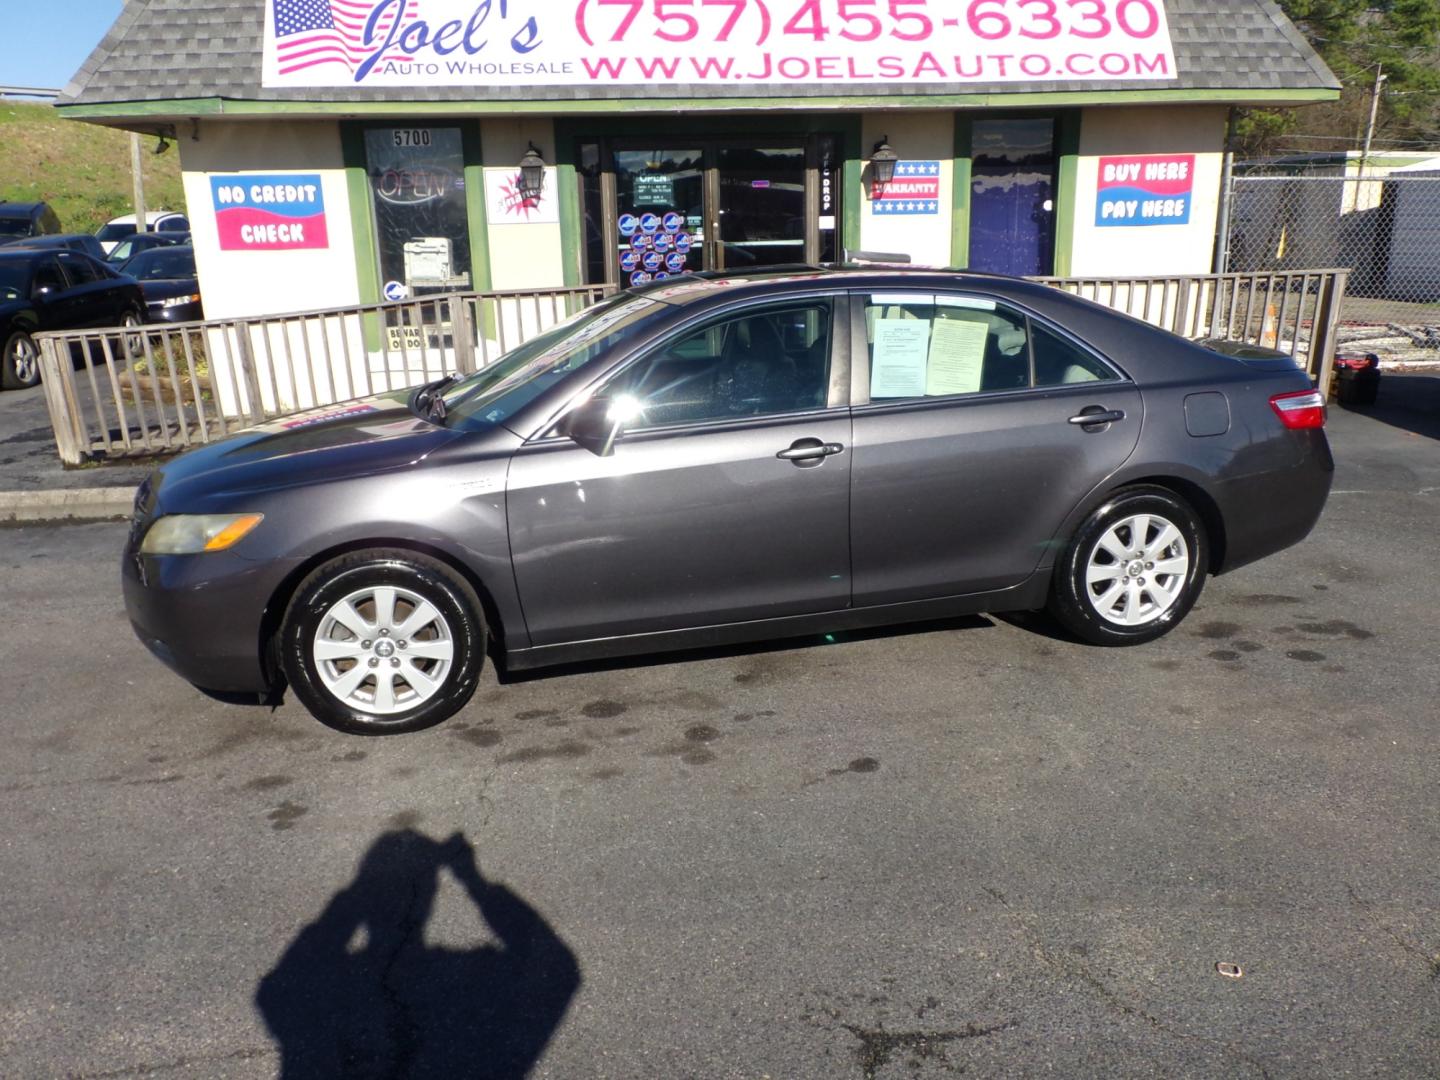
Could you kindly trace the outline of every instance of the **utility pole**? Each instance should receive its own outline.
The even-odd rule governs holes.
[[[1372,91],[1368,122],[1365,133],[1359,172],[1359,177],[1363,179],[1367,166],[1377,120],[1382,87],[1388,77],[1383,74],[1383,64],[1377,64],[1376,76]]]
[[[141,135],[137,132],[130,132],[131,148],[131,159],[133,190],[133,198],[135,210],[137,232],[146,232],[147,222],[142,165],[143,161],[141,145]]]

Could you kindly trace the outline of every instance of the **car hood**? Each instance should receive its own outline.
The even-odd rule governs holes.
[[[150,479],[150,492],[162,512],[193,511],[224,506],[233,496],[273,491],[314,482],[365,476],[409,466],[421,460],[460,434],[416,417],[407,406],[412,390],[401,390],[285,416],[190,451],[157,469]]]

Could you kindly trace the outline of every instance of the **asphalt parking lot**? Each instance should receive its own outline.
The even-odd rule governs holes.
[[[501,684],[491,670],[473,704],[447,725],[415,736],[369,741],[329,732],[290,700],[273,710],[213,702],[169,675],[130,635],[117,584],[121,524],[0,530],[6,752],[1,760],[0,1075],[92,1077],[320,1076],[771,1077],[1126,1076],[1433,1076],[1440,1072],[1440,572],[1440,377],[1387,375],[1374,413],[1331,412],[1336,488],[1318,531],[1300,547],[1213,581],[1177,633],[1136,650],[1089,649],[1024,623],[989,618],[547,673]]]

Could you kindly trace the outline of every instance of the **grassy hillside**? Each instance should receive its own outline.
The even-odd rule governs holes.
[[[65,232],[92,232],[110,218],[133,212],[129,133],[61,118],[50,105],[0,101],[0,199],[15,201],[48,201],[56,211]],[[155,138],[143,138],[145,197],[148,209],[184,210],[178,151],[173,147],[161,157],[152,154]]]

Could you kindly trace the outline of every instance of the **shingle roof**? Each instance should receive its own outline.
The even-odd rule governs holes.
[[[262,25],[269,0],[128,0],[118,20],[62,93],[61,106],[208,98],[260,101],[368,102],[400,101],[439,102],[574,100],[607,97],[723,98],[764,96],[766,86],[722,86],[609,87],[590,85],[541,88],[483,87],[268,89],[260,85]],[[865,96],[905,96],[1052,91],[1093,92],[1166,89],[1232,91],[1242,101],[1247,91],[1335,90],[1340,83],[1272,0],[1165,0],[1178,69],[1175,80],[1091,81],[927,85],[922,91],[911,85],[865,87]],[[788,98],[833,96],[837,90],[828,86],[787,84],[769,89]],[[853,85],[838,92],[855,94]]]

